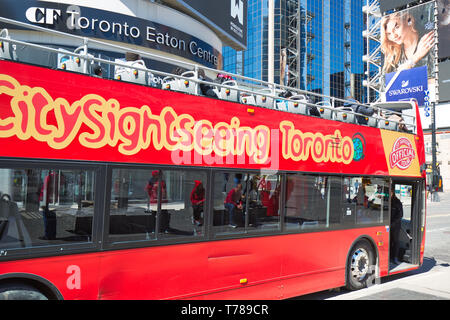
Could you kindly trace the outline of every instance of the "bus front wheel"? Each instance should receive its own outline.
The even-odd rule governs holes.
[[[350,290],[357,290],[368,286],[370,281],[371,281],[375,272],[375,257],[371,245],[365,240],[360,240],[354,245],[350,251],[347,261],[346,282],[346,288]]]

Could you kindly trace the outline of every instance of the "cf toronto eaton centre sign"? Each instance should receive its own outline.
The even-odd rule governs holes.
[[[103,10],[57,3],[28,1],[19,3],[13,0],[0,0],[0,7],[5,17],[68,33],[89,37],[125,42],[166,52],[181,56],[213,68],[219,68],[219,64],[221,53],[205,42],[182,31],[157,23],[147,20]]]

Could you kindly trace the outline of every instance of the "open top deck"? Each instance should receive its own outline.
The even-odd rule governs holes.
[[[352,100],[347,100],[267,82],[205,67],[179,60],[106,42],[69,34],[0,17],[0,26],[6,27],[0,33],[1,48],[0,59],[29,63],[51,68],[111,79],[195,95],[204,95],[222,100],[235,102],[248,105],[344,122],[397,131],[416,133],[416,120],[414,103],[404,102],[402,108],[398,108],[389,103],[377,103],[368,105]],[[75,49],[71,51],[56,45],[32,43],[22,40],[21,29],[33,30],[39,33],[48,33],[56,37],[70,41]],[[162,62],[173,66],[173,72],[168,73],[146,67],[144,59]],[[123,59],[109,58],[93,53],[100,49],[106,51],[123,54]],[[100,66],[104,71],[102,75],[95,74]],[[45,52],[47,54],[44,60],[38,58]]]

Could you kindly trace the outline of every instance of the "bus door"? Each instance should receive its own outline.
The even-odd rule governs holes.
[[[391,233],[390,258],[390,271],[395,271],[409,267],[412,265],[420,265],[421,246],[424,230],[424,196],[425,184],[421,179],[416,181],[393,181],[392,187],[395,192],[396,197],[400,200],[403,208],[403,216],[401,220],[401,224],[398,236],[397,249],[395,249],[393,241],[396,239]],[[393,212],[392,207],[393,203],[391,200],[391,216]],[[397,251],[397,257],[393,257]],[[391,232],[393,230],[391,225]]]

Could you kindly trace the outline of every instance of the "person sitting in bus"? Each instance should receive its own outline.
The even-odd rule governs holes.
[[[137,61],[141,59],[140,55],[132,52],[126,52],[125,55],[125,60],[128,61]]]
[[[267,216],[272,216],[273,214],[273,208],[272,203],[270,199],[271,186],[271,182],[266,180],[265,176],[263,176],[258,185],[258,190],[259,188],[261,202],[264,207],[267,208]]]
[[[248,226],[252,227],[256,227],[258,224],[258,214],[262,212],[263,209],[258,188],[258,182],[260,178],[257,174],[251,178],[249,182],[248,203],[248,209],[246,206],[246,196],[244,193],[242,197],[243,208],[243,212],[247,212],[248,216]]]
[[[218,73],[215,80],[213,81],[216,83],[222,84],[223,83],[230,80],[233,80],[233,77],[230,76],[222,73]]]
[[[367,181],[363,179],[357,190],[357,193],[355,197],[355,202],[360,206],[366,208],[368,207],[368,198],[366,194],[366,187],[368,184],[368,182]]]
[[[97,64],[98,65],[95,65],[93,69],[94,75],[94,77],[101,78],[102,78],[102,74],[103,75],[101,66]]]
[[[391,209],[390,232],[390,248],[391,252],[390,257],[391,262],[398,264],[402,263],[398,260],[399,251],[399,238],[401,227],[401,223],[403,215],[403,207],[401,202],[396,196],[395,191],[395,187],[391,187]]]
[[[242,197],[242,184],[238,183],[235,188],[231,189],[228,194],[224,202],[224,205],[229,215],[229,226],[233,228],[237,228],[237,224],[235,222],[235,217],[234,217],[236,209],[241,210],[243,209],[241,195]]]
[[[183,74],[186,70],[180,67],[176,67],[171,73],[175,75],[178,75],[179,76]]]
[[[314,106],[308,105],[307,106],[308,114],[312,116],[321,117],[321,115],[318,109],[314,104]],[[309,97],[307,97],[308,101],[306,102],[311,104],[313,103]]]
[[[387,118],[387,120],[397,122],[398,124],[398,129],[400,132],[411,133],[411,131],[407,128],[403,118],[398,114],[390,114]]]
[[[346,98],[347,102],[344,103],[344,107],[350,107],[356,113],[361,114],[363,115],[356,115],[356,117],[358,124],[362,124],[366,125],[368,124],[368,120],[367,118],[373,115],[375,111],[374,110],[374,109],[368,106],[361,105],[357,100],[352,97],[350,97]],[[355,103],[350,103],[350,102],[354,102]]]
[[[367,179],[363,178],[361,184],[360,183],[354,200],[356,203],[356,209],[357,219],[358,223],[367,223],[371,222],[370,216],[370,210],[368,210],[369,206],[369,198],[367,195],[367,190],[366,189],[369,184],[370,186],[370,180],[365,180]]]
[[[287,89],[286,90],[280,93],[279,96],[280,97],[285,98],[289,98],[295,94],[291,91]]]
[[[144,61],[140,55],[132,52],[126,52],[125,55],[125,61],[128,62],[126,63],[131,65],[138,64],[142,67],[145,68],[146,68],[145,62]]]
[[[252,208],[259,206],[261,204],[260,200],[260,196],[258,190],[258,181],[260,178],[259,176],[255,176],[251,179],[250,184],[250,189],[248,199],[249,197],[249,207]]]
[[[192,191],[191,190],[190,198],[193,210],[193,223],[198,226],[202,226],[202,212],[204,212],[205,192],[204,186],[203,185],[201,181],[197,180],[195,180],[195,185]]]
[[[407,133],[411,133],[411,132],[406,126],[404,122],[400,122],[399,125],[399,131]]]
[[[216,98],[217,98],[217,94],[214,91],[214,87],[208,84],[202,83],[199,84],[201,93],[205,96]],[[207,78],[203,69],[199,69],[198,74],[198,78],[199,80],[212,82],[212,80]]]

